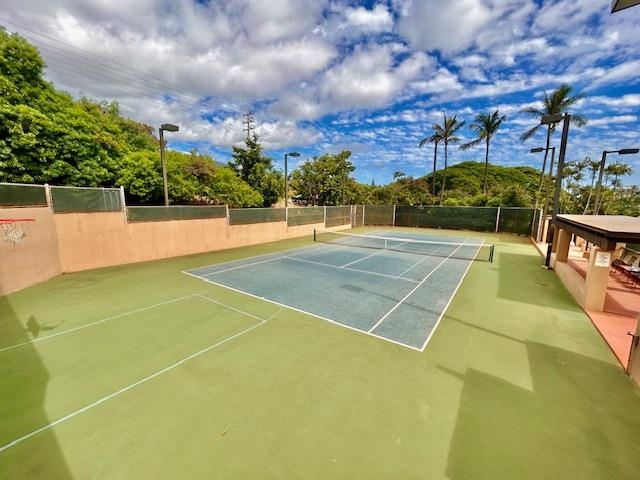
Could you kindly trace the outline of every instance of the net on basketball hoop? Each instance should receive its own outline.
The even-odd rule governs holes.
[[[30,235],[29,225],[36,220],[29,218],[19,218],[15,219],[0,219],[0,239],[13,245],[21,245]]]

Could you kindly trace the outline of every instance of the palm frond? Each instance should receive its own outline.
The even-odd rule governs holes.
[[[461,145],[459,148],[462,150],[467,150],[480,144],[483,142],[484,138],[478,138],[474,140]]]
[[[542,126],[543,125],[539,124],[534,127],[528,130],[520,136],[520,140],[523,142],[527,140],[533,136]]]

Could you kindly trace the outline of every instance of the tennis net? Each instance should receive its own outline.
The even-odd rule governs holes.
[[[494,245],[482,243],[466,243],[444,242],[366,235],[355,234],[335,231],[327,231],[314,229],[314,241],[352,247],[380,249],[433,256],[493,262]]]

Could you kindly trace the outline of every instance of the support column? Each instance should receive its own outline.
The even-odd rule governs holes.
[[[603,311],[611,264],[614,250],[603,250],[595,246],[592,246],[585,283],[583,306],[585,310]]]
[[[571,234],[563,229],[559,229],[558,236],[556,252],[556,261],[563,262],[567,262],[570,246]]]
[[[552,241],[552,252],[555,253],[557,252],[559,233],[559,228],[555,225],[550,225],[549,229],[550,228],[552,228],[552,236],[553,234]]]

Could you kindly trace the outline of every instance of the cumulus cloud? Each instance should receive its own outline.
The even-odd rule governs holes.
[[[316,118],[321,115],[357,108],[366,108],[381,107],[388,104],[399,95],[409,83],[423,75],[434,66],[434,59],[421,52],[416,52],[397,62],[396,54],[404,50],[396,44],[382,45],[360,46],[355,48],[351,55],[344,57],[342,61],[328,69],[312,86],[303,86],[298,92],[285,95],[272,107],[272,111],[296,118]]]

